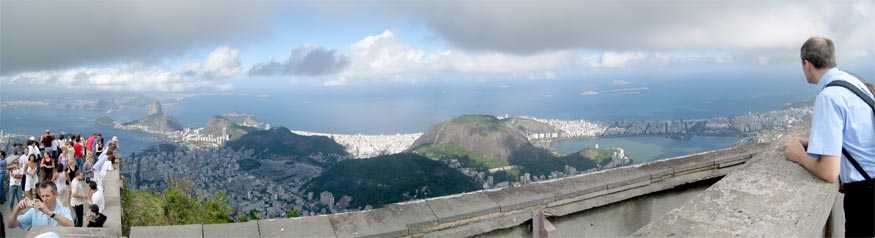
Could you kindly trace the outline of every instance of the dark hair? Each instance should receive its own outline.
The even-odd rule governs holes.
[[[65,135],[63,134],[62,133],[59,137],[59,140],[61,140],[65,139]]]
[[[5,159],[5,158],[7,155],[5,151],[0,150],[0,159]]]
[[[89,186],[90,189],[97,190],[97,184],[96,182],[92,180],[93,181],[90,181],[88,182]]]
[[[833,41],[827,38],[819,37],[810,37],[803,45],[800,50],[801,60],[808,61],[817,69],[824,69],[836,67],[835,52],[835,47]]]
[[[34,160],[32,161],[36,161],[36,156],[34,154],[30,154],[28,160],[29,161]]]
[[[99,213],[99,206],[96,204],[92,204],[90,205],[89,206],[89,210],[94,213]]]
[[[47,187],[51,187],[52,189],[52,193],[56,193],[58,192],[57,187],[52,181],[42,181],[44,182],[40,182],[38,186],[39,189],[43,189]]]

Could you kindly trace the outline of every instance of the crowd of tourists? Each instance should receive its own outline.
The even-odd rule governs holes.
[[[113,164],[119,159],[117,151],[119,144],[117,137],[107,140],[98,132],[86,137],[78,134],[64,135],[56,135],[47,130],[39,138],[31,137],[24,143],[15,143],[8,153],[0,150],[0,205],[9,202],[10,213],[5,225],[9,228],[19,227],[25,230],[32,226],[49,226],[102,227],[107,218],[103,213],[105,206],[103,187],[103,179],[107,172],[113,169]]]

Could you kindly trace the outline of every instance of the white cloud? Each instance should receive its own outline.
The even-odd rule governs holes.
[[[392,31],[387,30],[380,34],[366,37],[350,46],[350,66],[340,74],[346,83],[346,79],[356,79],[413,82],[428,79],[433,73],[456,73],[523,74],[532,79],[551,79],[556,77],[556,70],[580,65],[580,59],[574,51],[554,51],[528,55],[518,55],[494,52],[472,53],[459,50],[440,50],[430,54],[399,41]],[[330,84],[337,85],[338,79],[331,79]]]
[[[630,83],[624,80],[613,80],[612,83],[612,85],[626,85],[630,84]]]
[[[223,78],[234,76],[240,73],[241,69],[239,59],[239,51],[226,46],[221,46],[210,53],[207,59],[204,63],[201,69],[205,75]]]
[[[611,51],[603,53],[601,56],[595,56],[585,59],[586,63],[591,67],[598,68],[611,68],[624,67],[628,66],[635,61],[646,59],[648,56],[648,54],[643,52],[618,52]]]
[[[36,85],[45,85],[76,89],[83,88],[112,91],[163,92],[188,92],[196,90],[215,90],[226,91],[231,89],[231,85],[227,83],[218,83],[214,81],[220,78],[232,77],[240,73],[240,64],[238,60],[239,52],[227,46],[222,46],[213,51],[203,63],[197,62],[189,62],[179,71],[170,71],[137,63],[122,64],[116,67],[80,67],[61,70],[23,72],[15,75],[0,77],[0,84],[7,85],[27,84]]]

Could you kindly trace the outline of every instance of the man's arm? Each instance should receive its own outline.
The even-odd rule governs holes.
[[[59,214],[56,214],[54,218],[60,225],[67,227],[73,227],[74,225],[73,221],[67,217]]]
[[[9,215],[9,220],[7,223],[7,227],[10,228],[15,228],[20,227],[21,224],[19,222],[17,218],[19,213],[22,208],[22,207],[26,207],[25,203],[26,205],[27,200],[20,200],[18,204],[15,206],[13,206],[12,210]]]
[[[840,170],[840,164],[841,158],[838,156],[822,155],[820,159],[814,158],[808,155],[803,144],[807,144],[807,141],[800,140],[799,138],[793,138],[784,145],[786,155],[788,160],[795,162],[799,164],[811,173],[829,183],[833,183],[837,180]]]
[[[68,214],[58,214],[56,213],[52,210],[48,208],[45,204],[38,200],[36,201],[35,202],[34,209],[35,209],[43,213],[47,216],[52,216],[52,214],[54,214],[54,218],[49,218],[55,220],[60,224],[63,226],[71,227],[73,226],[73,222],[69,218],[65,217],[70,215]]]

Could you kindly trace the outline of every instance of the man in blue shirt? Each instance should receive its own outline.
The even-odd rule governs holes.
[[[845,235],[849,237],[875,237],[875,190],[870,176],[875,176],[875,127],[873,127],[873,112],[866,102],[849,89],[835,86],[827,87],[829,83],[839,80],[845,81],[858,88],[869,98],[873,96],[864,83],[855,77],[836,68],[833,42],[827,38],[812,37],[803,44],[801,54],[803,69],[807,82],[818,85],[818,94],[815,102],[811,130],[809,138],[793,138],[785,144],[785,152],[788,160],[798,163],[813,174],[829,183],[835,182],[837,177],[844,187]],[[862,171],[858,171],[847,156],[843,155],[843,148],[860,166]]]
[[[50,181],[45,181],[38,187],[41,200],[23,200],[16,206],[11,211],[9,220],[7,224],[8,228],[12,228],[19,227],[23,229],[27,229],[33,226],[64,226],[71,227],[74,225],[71,213],[69,209],[56,203],[56,199],[58,194],[56,185]],[[17,214],[22,210],[32,206],[32,208],[22,215]]]

